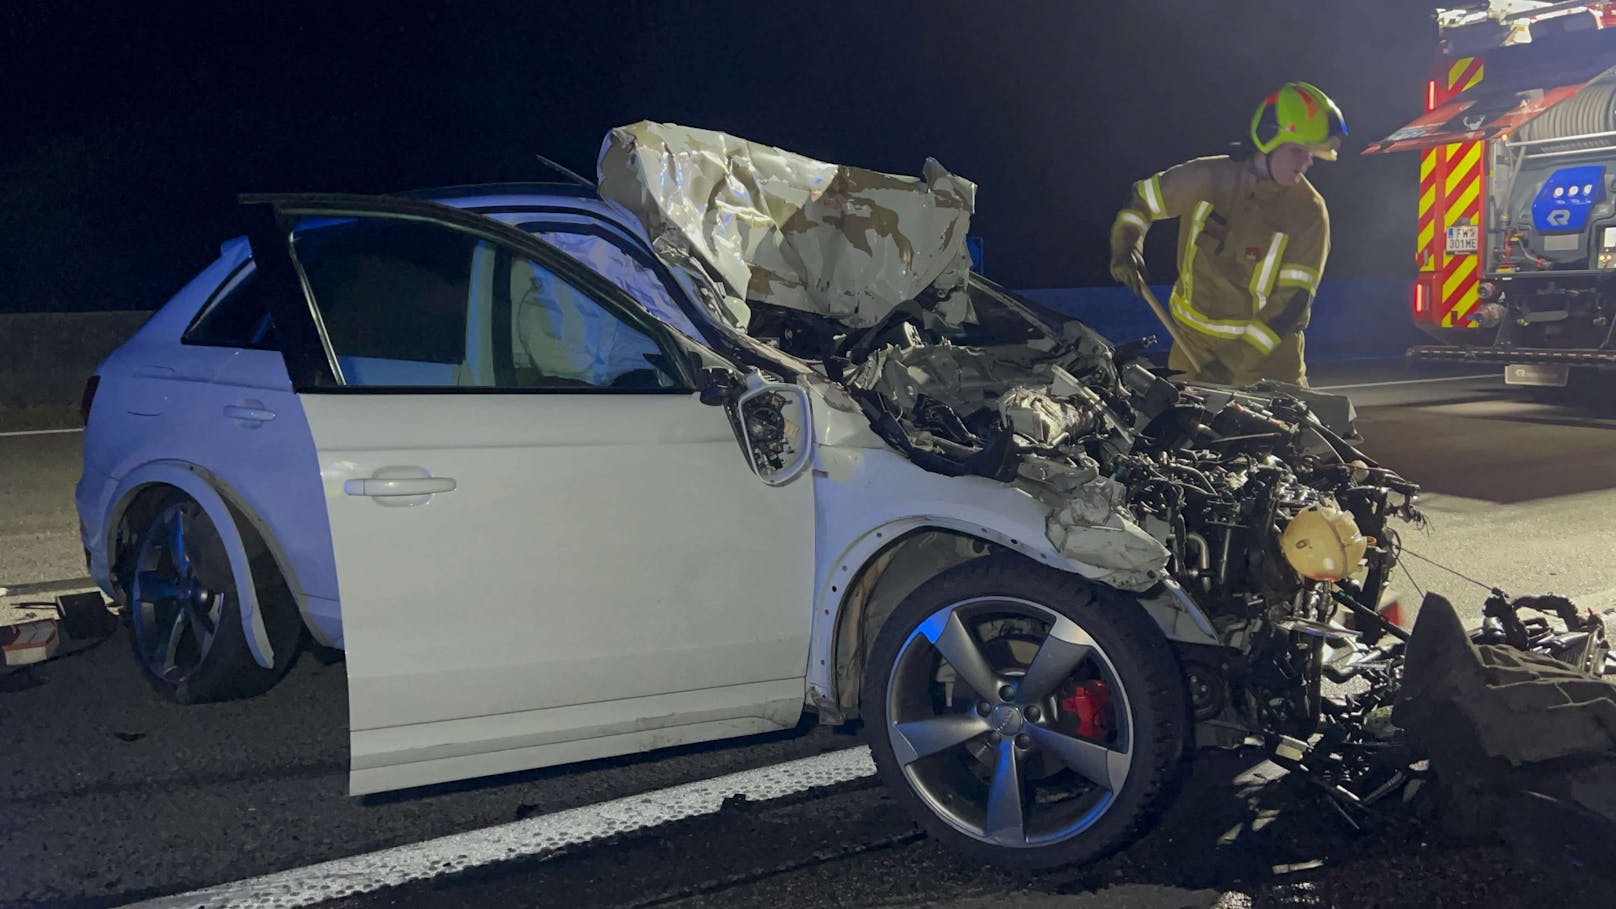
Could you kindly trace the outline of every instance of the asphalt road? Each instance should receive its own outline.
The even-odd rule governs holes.
[[[75,432],[0,436],[0,587],[23,583],[81,577],[86,571],[78,537],[73,492],[81,467],[82,434]]]
[[[365,799],[346,797],[346,704],[343,668],[306,654],[278,688],[252,701],[184,708],[158,702],[140,680],[121,634],[88,650],[0,680],[0,905],[118,905],[655,791],[858,745],[858,737],[806,724],[796,732]],[[1521,868],[1499,851],[1388,834],[1352,841],[1283,783],[1257,788],[1241,776],[1259,757],[1238,753],[1203,763],[1164,824],[1134,850],[1096,866],[1037,875],[1015,875],[974,867],[920,836],[870,778],[763,802],[734,802],[715,812],[626,834],[544,858],[502,863],[340,901],[340,905],[434,906],[553,903],[580,906],[677,905],[958,905],[1011,893],[1061,906],[1325,905],[1497,905],[1575,899],[1584,884]],[[1513,593],[1554,591],[1603,603],[1616,585],[1616,522],[1607,519],[1616,507],[1616,421],[1528,401],[1489,380],[1350,388],[1370,454],[1427,486],[1430,531],[1404,535],[1407,548]],[[82,575],[71,503],[78,435],[0,437],[0,586]],[[1441,569],[1414,561],[1408,586],[1443,591],[1473,617],[1485,592]],[[1400,379],[1398,374],[1373,371],[1345,376],[1356,384]],[[1312,861],[1323,867],[1276,874],[1274,868]]]

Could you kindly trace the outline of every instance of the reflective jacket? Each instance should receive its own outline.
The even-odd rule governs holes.
[[[1255,175],[1246,162],[1219,155],[1191,160],[1134,183],[1130,204],[1119,212],[1110,233],[1113,256],[1130,245],[1139,248],[1153,221],[1179,218],[1177,275],[1168,306],[1181,335],[1203,364],[1215,359],[1228,369],[1237,385],[1267,377],[1305,385],[1301,332],[1309,322],[1312,302],[1329,250],[1328,213],[1323,199],[1305,178],[1291,187]]]

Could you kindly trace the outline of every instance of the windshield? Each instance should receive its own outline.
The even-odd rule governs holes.
[[[924,341],[964,347],[1020,347],[1084,337],[1092,348],[1114,349],[1112,344],[1078,319],[1015,294],[979,274],[970,274],[967,286],[969,316],[956,322],[945,320],[923,311],[936,301],[918,300],[907,310],[896,310],[881,324],[865,330],[851,330],[825,317],[753,301],[743,302],[727,295],[693,256],[669,256],[670,250],[658,249],[664,259],[681,274],[688,277],[700,301],[699,312],[707,324],[753,353],[765,356],[777,367],[782,353],[799,368],[855,346],[869,350],[892,344],[906,346],[905,331],[918,331]]]
[[[972,274],[969,281],[969,293],[977,324],[965,326],[961,331],[974,332],[980,337],[993,336],[1008,337],[1018,330],[1015,326],[1035,325],[1035,333],[1025,341],[1041,335],[1059,337],[1071,333],[1098,341],[1108,348],[1112,347],[1109,341],[1075,317],[1015,294],[980,275]],[[1015,343],[1010,341],[989,342],[981,341],[957,341],[954,343]]]
[[[1073,317],[1018,296],[980,275],[971,274],[968,281],[966,295],[969,305],[966,316],[958,319],[941,318],[932,313],[906,313],[900,308],[884,323],[856,336],[849,342],[865,350],[874,350],[891,344],[907,346],[905,332],[918,330],[921,340],[934,344],[946,342],[957,347],[1047,347],[1051,342],[1082,337],[1091,339],[1108,351],[1112,346],[1109,342]],[[919,310],[929,309],[929,300],[919,301]]]

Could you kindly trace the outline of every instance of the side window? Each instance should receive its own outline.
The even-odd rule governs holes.
[[[655,390],[679,385],[661,368],[662,354],[654,338],[539,262],[480,238],[441,225],[393,218],[360,218],[299,229],[295,246],[329,342],[347,385],[391,388],[442,387],[553,390],[580,389]]]
[[[229,279],[183,338],[185,343],[210,346],[265,350],[278,350],[273,325],[257,279],[257,274],[249,262]]]
[[[514,385],[527,388],[561,388],[583,386],[599,388],[651,389],[673,385],[658,366],[662,354],[653,339],[632,325],[624,322],[585,292],[572,285],[541,264],[527,259],[512,260],[506,278],[509,289],[510,310],[509,317]]]
[[[469,373],[467,331],[474,238],[433,225],[394,219],[361,219],[300,232],[295,246],[329,340],[348,385],[381,386],[449,386],[482,384]]]
[[[639,261],[615,240],[581,229],[567,230],[540,222],[520,225],[584,264],[628,293],[653,317],[699,343],[703,341],[701,334],[680,307],[656,271]]]

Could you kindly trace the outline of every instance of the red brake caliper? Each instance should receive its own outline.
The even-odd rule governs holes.
[[[1109,695],[1107,686],[1102,680],[1094,679],[1077,684],[1074,690],[1061,696],[1057,704],[1063,713],[1076,717],[1078,724],[1078,735],[1087,739],[1099,739],[1104,737],[1108,731],[1105,719],[1105,711]]]

